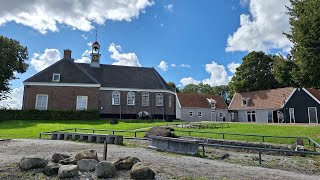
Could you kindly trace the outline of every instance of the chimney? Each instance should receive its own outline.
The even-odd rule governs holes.
[[[64,50],[64,55],[63,59],[66,60],[71,60],[72,59],[71,56],[72,51],[68,49]]]

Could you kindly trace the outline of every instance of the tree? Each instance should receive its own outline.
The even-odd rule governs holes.
[[[167,82],[167,83],[171,90],[176,92],[178,93],[181,91],[175,86],[177,85],[173,82]]]
[[[14,72],[20,73],[24,73],[29,65],[25,63],[26,58],[27,60],[28,58],[28,54],[27,47],[22,46],[18,41],[2,36],[0,36],[0,90],[0,100],[3,100],[9,97],[6,95],[10,92],[9,81],[12,80],[17,79],[15,75],[14,76]]]
[[[319,0],[290,0],[292,6],[287,7],[290,18],[291,31],[285,34],[293,44],[291,52],[294,61],[296,62],[297,66],[293,71],[293,77],[296,82],[299,86],[306,87],[320,88],[320,58],[319,54],[320,50],[320,5]]]
[[[295,63],[291,60],[290,55],[286,60],[283,56],[279,55],[280,56],[274,56],[274,62],[273,66],[275,79],[276,79],[279,84],[279,87],[289,87],[297,85],[295,83],[295,81],[293,75],[294,71],[297,67]]]
[[[263,52],[256,52],[254,51],[243,57],[243,61],[241,65],[237,69],[237,70],[228,85],[231,92],[230,94],[231,96],[236,92],[245,92],[252,91],[269,89],[276,88],[278,84],[274,77],[273,72],[273,56],[267,55]]]

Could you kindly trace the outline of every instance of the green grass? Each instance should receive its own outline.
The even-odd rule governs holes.
[[[204,129],[195,129],[177,128],[174,129],[178,130],[191,130],[195,131],[218,132],[232,133],[247,134],[268,135],[279,136],[290,136],[309,137],[313,139],[318,142],[320,142],[320,125],[289,125],[283,124],[279,125],[275,124],[259,124],[237,123],[229,123],[231,128],[226,128]],[[225,139],[234,140],[242,140],[247,141],[262,142],[262,137],[247,137],[237,136],[225,135]],[[265,142],[284,144],[291,144],[295,143],[295,139],[277,139],[265,138]],[[210,138],[222,139],[222,135],[206,134],[202,133],[192,132],[191,136],[199,137]],[[182,132],[176,132],[177,135],[182,136],[188,136],[190,133]],[[304,144],[308,143],[306,140]]]
[[[70,120],[66,121],[48,120],[43,120],[39,121],[35,120],[17,120],[13,121],[6,121],[0,122],[0,138],[38,138],[40,132],[44,132],[64,129],[71,128],[93,128],[97,129],[120,130],[127,130],[145,128],[154,126],[158,126],[170,124],[175,124],[180,122],[169,122],[171,123],[163,122],[151,122],[133,123],[120,121],[119,124],[114,124],[116,125],[109,124],[107,120]],[[134,133],[127,133],[125,134],[132,137]],[[136,134],[143,137],[144,133]],[[86,132],[92,132],[91,130]],[[102,133],[98,131],[97,133]],[[84,132],[86,131],[81,131]]]

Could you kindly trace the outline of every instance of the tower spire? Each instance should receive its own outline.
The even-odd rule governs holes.
[[[95,40],[97,43],[97,27],[95,27],[96,32],[95,33]]]

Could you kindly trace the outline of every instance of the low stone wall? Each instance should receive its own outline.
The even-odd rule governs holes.
[[[196,155],[198,154],[199,142],[201,141],[197,140],[193,140],[180,138],[175,138],[156,136],[149,136],[149,137],[151,140],[151,145],[150,147],[164,151],[182,154]]]
[[[115,144],[119,145],[123,144],[123,136],[119,135],[98,134],[92,133],[86,133],[68,132],[55,132],[51,134],[51,139],[54,140],[64,140],[83,141],[97,143],[104,143],[106,140],[108,144]]]

